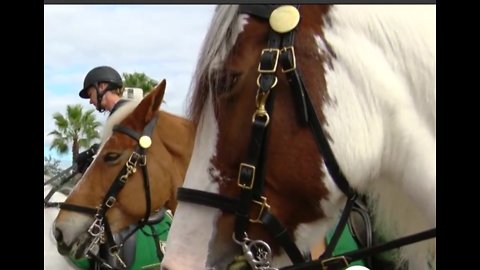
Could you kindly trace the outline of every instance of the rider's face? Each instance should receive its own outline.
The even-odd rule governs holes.
[[[89,97],[90,101],[90,104],[93,104],[96,108],[97,104],[97,94],[96,90],[94,86],[92,86],[88,88],[87,93]]]

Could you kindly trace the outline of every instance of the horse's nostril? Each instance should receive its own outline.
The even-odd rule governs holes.
[[[57,242],[61,242],[63,239],[63,235],[60,229],[56,228],[53,231],[54,238],[55,238]]]

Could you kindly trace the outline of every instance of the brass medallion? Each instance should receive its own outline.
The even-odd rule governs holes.
[[[279,33],[286,33],[294,29],[298,24],[300,19],[300,15],[298,9],[290,5],[285,5],[277,8],[271,13],[269,20],[270,25],[272,29]]]
[[[150,147],[152,143],[151,138],[149,136],[145,136],[145,135],[140,137],[139,142],[140,146],[145,149]]]

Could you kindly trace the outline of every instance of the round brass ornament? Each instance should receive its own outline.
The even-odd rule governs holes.
[[[152,143],[151,138],[149,136],[145,136],[145,135],[140,137],[139,142],[140,146],[145,149],[150,147]]]
[[[300,15],[298,9],[290,5],[285,5],[277,8],[271,13],[269,20],[270,25],[272,29],[279,33],[286,33],[294,29],[298,24],[300,19]]]

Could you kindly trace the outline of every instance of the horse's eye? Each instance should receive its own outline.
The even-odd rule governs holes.
[[[237,82],[239,78],[241,75],[240,71],[235,73],[231,73],[230,76],[230,88],[233,88]]]
[[[239,79],[241,75],[241,72],[229,72],[227,76],[227,84],[228,88],[226,89],[230,89],[234,88]]]
[[[230,93],[235,86],[239,79],[242,74],[241,72],[233,71],[223,71],[218,74],[216,78],[216,87],[218,94],[226,93]]]
[[[119,153],[109,152],[111,153],[106,153],[103,157],[104,162],[112,162],[117,160],[120,156],[120,154]]]

